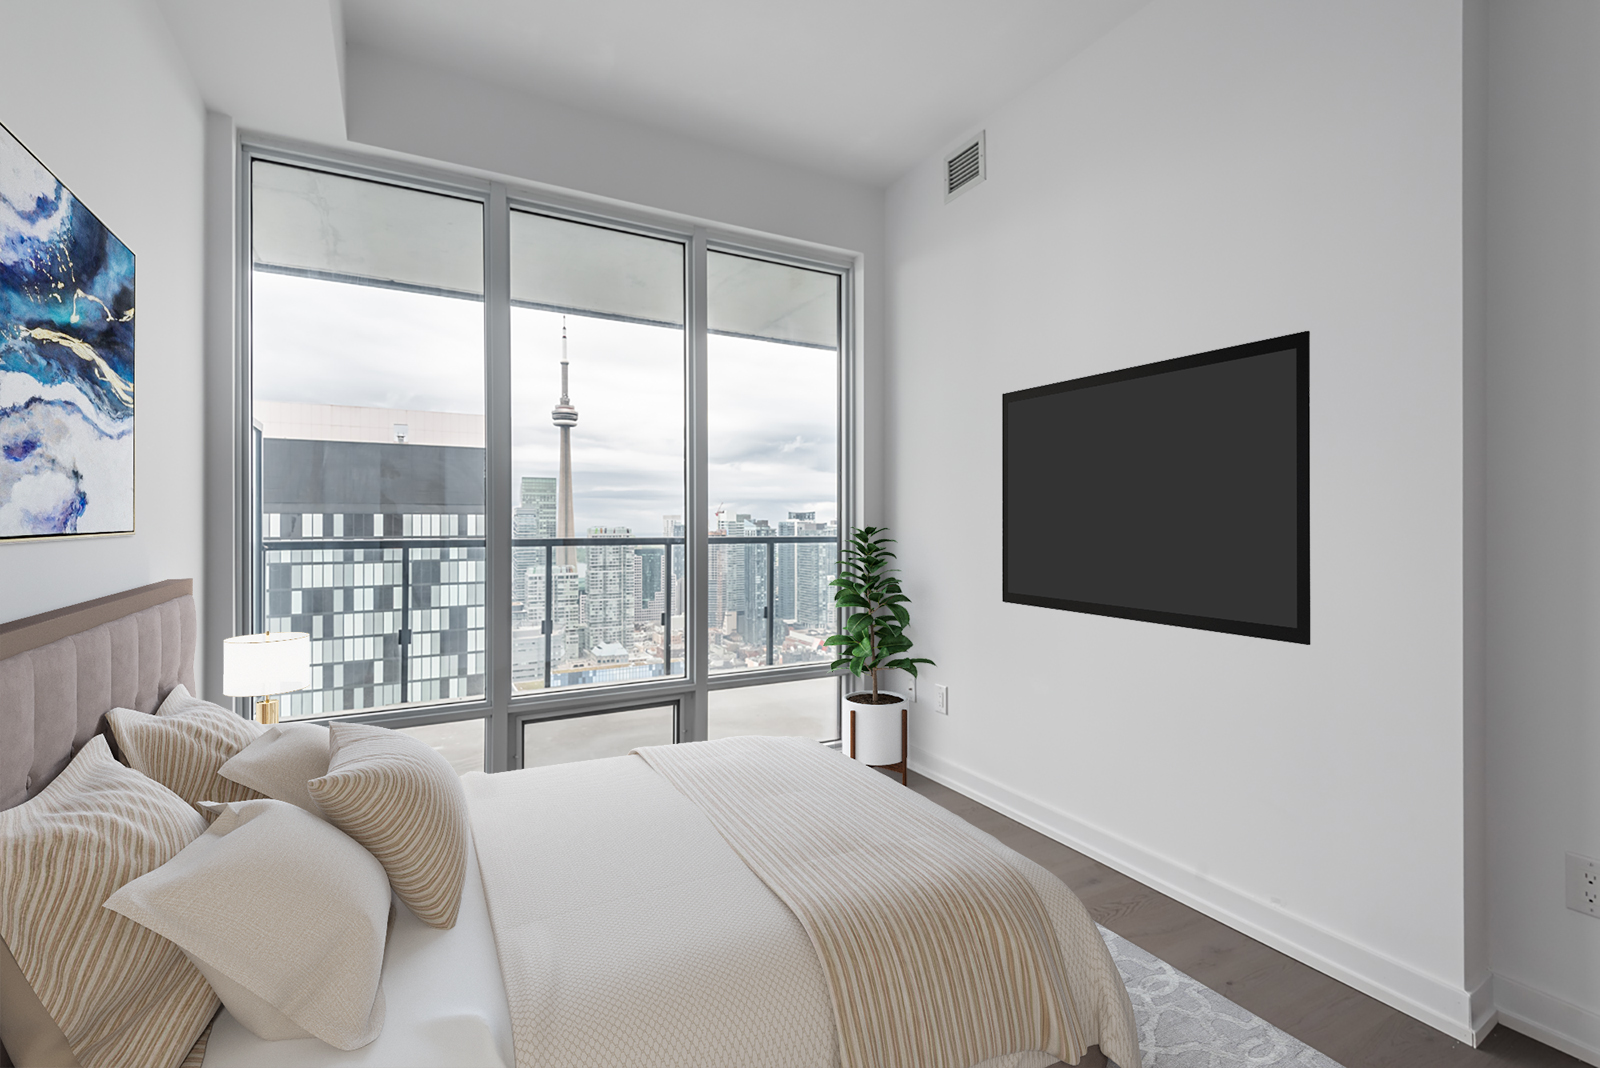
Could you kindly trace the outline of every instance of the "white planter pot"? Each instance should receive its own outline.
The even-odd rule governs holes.
[[[890,696],[896,698],[893,704],[861,704],[852,699],[857,694],[845,697],[845,735],[847,742],[850,737],[850,718],[854,717],[855,758],[867,764],[877,766],[897,764],[902,760],[902,711],[906,706],[903,695],[880,692],[880,696]],[[869,690],[865,696],[871,697]]]

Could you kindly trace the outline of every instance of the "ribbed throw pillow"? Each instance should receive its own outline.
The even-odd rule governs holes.
[[[21,974],[81,1066],[153,1065],[171,1068],[181,1063],[216,1011],[219,1002],[206,981],[172,942],[101,906],[117,889],[166,863],[206,829],[203,817],[170,790],[114,760],[103,736],[92,738],[59,776],[28,802],[0,813],[0,932]],[[27,1013],[0,1012],[0,1041],[26,1064],[30,1049],[43,1049],[40,1034],[14,1034],[12,1028],[28,1025]]]
[[[240,801],[260,798],[264,795],[218,775],[223,764],[253,741],[265,728],[222,707],[194,697],[181,684],[175,687],[153,716],[122,708],[112,709],[107,718],[118,745],[130,766],[170,789],[192,805],[205,801]]]
[[[380,985],[391,895],[384,869],[365,849],[326,822],[283,801],[261,800],[205,806],[217,815],[209,828],[166,864],[123,887],[110,897],[105,906],[175,942],[208,980],[236,1019],[259,1037],[272,1041],[311,1035],[339,1049],[352,1050],[372,1042],[381,1031],[386,1011]]]
[[[384,866],[396,894],[422,922],[438,928],[454,927],[460,903],[470,836],[465,796],[456,772],[442,756],[415,738],[388,729],[364,725],[335,723],[331,727],[331,755],[327,774],[308,783],[308,791],[326,818],[369,850]]]

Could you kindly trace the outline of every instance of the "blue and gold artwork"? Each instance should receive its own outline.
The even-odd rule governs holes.
[[[7,130],[0,125],[0,540],[132,532],[134,528],[134,369],[135,259],[131,251]]]

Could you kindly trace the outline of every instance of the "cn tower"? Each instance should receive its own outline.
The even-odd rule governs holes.
[[[570,402],[568,392],[567,325],[563,316],[562,334],[561,393],[559,402],[552,412],[552,423],[560,429],[560,457],[557,496],[557,514],[556,535],[559,539],[576,537],[573,500],[571,454],[571,431],[578,421],[578,413]],[[555,562],[564,566],[576,567],[576,547],[564,546],[555,550]]]

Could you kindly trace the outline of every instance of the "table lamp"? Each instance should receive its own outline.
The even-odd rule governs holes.
[[[272,632],[231,637],[223,642],[223,691],[225,695],[255,697],[255,718],[261,724],[273,724],[279,721],[279,703],[275,694],[308,688],[311,683],[311,655],[310,636],[302,632]]]

